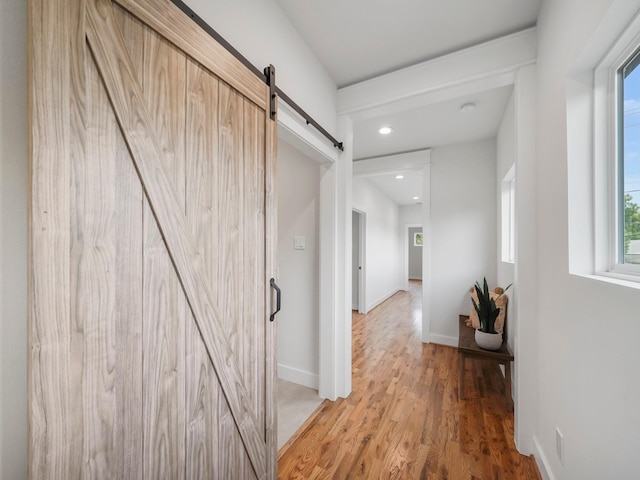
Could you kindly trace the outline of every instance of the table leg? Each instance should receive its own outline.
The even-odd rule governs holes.
[[[513,403],[512,400],[511,370],[511,366],[510,362],[505,362],[505,387],[506,403],[506,407],[507,411],[511,411]]]

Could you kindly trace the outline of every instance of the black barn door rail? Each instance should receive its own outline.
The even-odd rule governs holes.
[[[271,117],[274,118],[275,114],[274,102],[276,101],[275,94],[291,107],[294,110],[306,121],[307,125],[311,125],[315,128],[332,143],[334,147],[342,151],[344,150],[344,144],[336,139],[279,88],[275,84],[275,69],[271,65],[262,72],[252,64],[237,50],[181,0],[170,0],[187,15],[201,28],[212,37],[252,72],[270,87],[271,95]]]

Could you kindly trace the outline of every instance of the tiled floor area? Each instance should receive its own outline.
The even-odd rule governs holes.
[[[278,449],[280,449],[315,410],[322,402],[316,390],[289,382],[279,379],[277,385],[278,391],[277,397],[278,413],[278,429],[277,433],[278,441]]]

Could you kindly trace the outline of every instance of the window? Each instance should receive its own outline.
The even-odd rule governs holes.
[[[510,168],[502,181],[501,196],[501,257],[503,262],[514,263],[515,259],[515,169],[515,165]]]
[[[640,289],[640,0],[614,2],[575,58],[567,73],[566,104],[568,193],[567,202],[569,273],[597,280]]]
[[[640,265],[640,67],[640,52],[636,51],[619,69],[617,73],[617,114],[618,118],[617,127],[618,144],[617,148],[618,170],[617,195],[617,265]]]
[[[622,33],[612,40],[608,49],[592,72],[594,73],[594,179],[595,261],[593,273],[640,282],[640,16],[637,16]]]

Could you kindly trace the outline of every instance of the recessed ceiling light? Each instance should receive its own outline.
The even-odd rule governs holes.
[[[403,175],[399,174],[394,177],[399,180],[399,179],[403,179],[404,177]]]
[[[388,126],[384,126],[379,129],[379,133],[383,135],[387,135],[391,133],[393,130],[392,128]]]
[[[413,200],[417,200],[420,198],[418,196],[414,196],[413,199]]]
[[[464,113],[469,113],[475,110],[476,108],[476,103],[472,102],[467,102],[469,103],[465,103],[460,107],[460,111]]]

